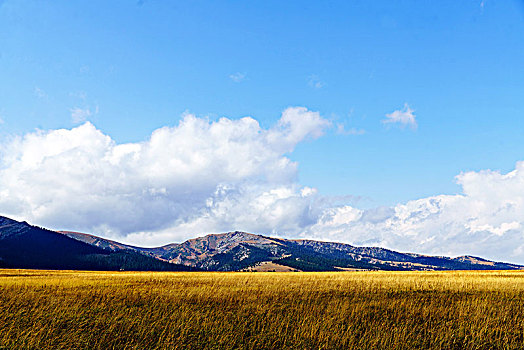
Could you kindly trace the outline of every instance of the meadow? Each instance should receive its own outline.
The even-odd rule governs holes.
[[[522,349],[524,342],[524,272],[348,272],[310,273],[247,272],[225,273],[190,272],[90,272],[23,270],[0,270],[0,349],[309,349]]]

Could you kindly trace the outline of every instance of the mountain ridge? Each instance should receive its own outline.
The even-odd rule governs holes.
[[[402,271],[425,270],[515,270],[524,269],[523,265],[492,261],[479,257],[465,255],[453,258],[400,252],[380,247],[361,247],[343,243],[301,239],[285,239],[239,231],[207,235],[190,239],[180,243],[173,243],[157,247],[147,248],[130,245],[90,234],[71,231],[53,231],[0,216],[0,267],[28,268],[162,271],[198,270],[215,271],[320,271],[363,270],[383,270]]]
[[[95,237],[99,244],[116,243],[129,249],[133,249],[165,261],[196,267],[204,270],[221,271],[257,270],[257,266],[271,264],[281,265],[295,270],[312,271],[334,271],[342,269],[389,270],[452,270],[493,269],[524,269],[521,265],[502,262],[497,262],[469,255],[460,256],[453,258],[442,256],[435,256],[413,253],[403,253],[380,247],[359,247],[344,243],[301,239],[286,239],[254,234],[241,231],[231,231],[225,233],[211,234],[187,240],[181,243],[174,243],[152,248],[143,248],[123,244],[87,234],[69,233],[71,237],[87,240],[88,237]],[[117,249],[114,244],[112,249]]]
[[[196,270],[190,266],[171,264],[143,254],[124,250],[112,251],[98,247],[67,236],[58,232],[31,225],[26,222],[21,222],[0,216],[0,267],[7,268],[50,269],[87,270],[140,270],[163,271]]]

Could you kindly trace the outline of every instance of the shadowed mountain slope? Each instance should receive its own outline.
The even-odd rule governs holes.
[[[150,270],[167,271],[192,270],[189,266],[168,263],[140,253],[125,249],[114,251],[101,248],[69,237],[60,233],[29,225],[25,222],[20,222],[0,216],[0,267],[9,268],[61,269],[106,270]]]

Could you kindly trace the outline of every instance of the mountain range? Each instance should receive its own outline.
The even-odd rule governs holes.
[[[68,231],[53,231],[0,216],[0,267],[13,268],[108,270],[169,271],[333,271],[354,270],[515,270],[524,269],[524,266],[509,263],[497,262],[471,256],[461,256],[455,258],[408,253],[402,253],[378,247],[358,247],[347,244],[309,240],[294,240],[277,238],[237,231],[210,235],[154,248],[145,248],[124,244],[90,234]]]

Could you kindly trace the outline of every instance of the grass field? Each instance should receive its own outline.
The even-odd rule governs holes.
[[[274,273],[270,272],[222,273],[177,272],[169,273],[96,272],[0,270],[0,349],[279,349],[283,348],[306,349],[428,349],[522,349],[524,342],[524,272],[348,272],[326,273]]]

